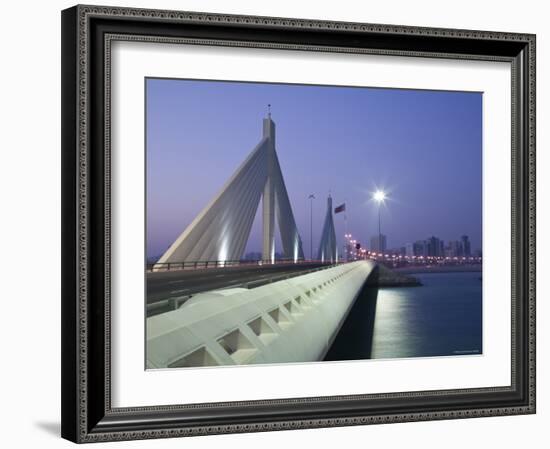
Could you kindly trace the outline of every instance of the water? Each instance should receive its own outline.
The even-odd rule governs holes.
[[[432,273],[415,275],[424,285],[420,287],[375,289],[366,287],[356,302],[327,355],[325,360],[347,360],[371,358],[393,358],[482,354],[482,284],[479,272],[467,273],[455,273]]]

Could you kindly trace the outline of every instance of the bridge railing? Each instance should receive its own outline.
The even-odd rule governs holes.
[[[372,262],[362,261],[338,266],[253,289],[229,292],[225,295],[210,292],[201,297],[195,297],[193,305],[158,314],[147,319],[147,368],[183,368],[187,367],[316,361],[323,360],[374,266]],[[223,303],[223,307],[216,306]]]
[[[321,266],[293,273],[275,274],[266,278],[246,281],[232,285],[232,288],[244,288],[250,290],[267,284],[271,284],[280,281],[285,280],[304,275],[317,272],[335,267],[337,265],[328,263]],[[195,291],[190,291],[180,297],[159,300],[153,303],[147,304],[147,317],[153,316],[171,310],[177,310],[180,306],[197,293],[204,293],[203,289]]]
[[[275,261],[269,260],[227,260],[193,261],[172,262],[162,263],[157,262],[153,263],[146,263],[146,270],[149,272],[156,272],[182,270],[193,269],[223,268],[227,267],[246,266],[278,265],[283,264],[289,264],[293,265],[300,264],[309,264],[314,263],[316,264],[331,265],[335,262],[317,260],[301,259],[296,261],[292,259],[276,259]]]

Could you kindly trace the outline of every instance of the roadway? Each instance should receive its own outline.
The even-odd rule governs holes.
[[[146,277],[147,287],[147,304],[152,304],[163,300],[179,298],[207,291],[233,287],[247,287],[248,282],[258,286],[264,283],[287,276],[296,276],[302,272],[328,265],[318,262],[309,263],[265,265],[261,266],[250,265],[234,267],[199,269],[153,272],[148,272]]]

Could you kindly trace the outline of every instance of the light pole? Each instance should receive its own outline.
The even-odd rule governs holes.
[[[378,229],[379,233],[378,238],[379,236],[378,245],[378,252],[381,252],[381,222],[380,213],[381,205],[384,201],[386,198],[385,192],[379,190],[374,193],[373,198],[378,204]]]
[[[312,228],[313,230],[312,221],[312,217],[313,201],[315,198],[314,194],[310,194],[308,198],[310,201],[310,261],[313,260],[313,233]]]

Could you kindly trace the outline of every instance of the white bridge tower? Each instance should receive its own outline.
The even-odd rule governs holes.
[[[275,259],[275,219],[279,227],[284,257],[296,261],[304,258],[301,239],[298,232],[275,148],[275,125],[269,112],[267,118],[263,119],[263,134],[262,139],[229,179],[221,190],[185,229],[158,261],[158,263],[175,263],[191,261],[238,261],[243,255],[260,200],[262,198],[263,238],[262,259],[273,263]]]
[[[332,263],[338,261],[336,236],[333,219],[332,199],[329,193],[327,200],[327,210],[321,236],[317,259],[325,262],[329,261]]]

